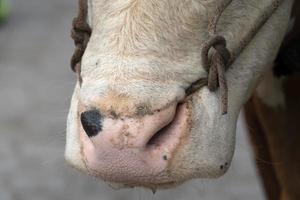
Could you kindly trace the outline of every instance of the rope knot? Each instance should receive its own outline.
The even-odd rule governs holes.
[[[226,114],[228,109],[228,90],[225,72],[229,66],[238,56],[265,23],[281,4],[284,0],[273,0],[262,12],[256,21],[256,24],[249,30],[247,34],[242,35],[240,41],[241,45],[233,49],[230,53],[226,46],[226,41],[224,37],[216,35],[216,27],[220,17],[221,17],[222,13],[232,1],[232,0],[227,1],[218,8],[215,16],[210,21],[208,29],[208,33],[212,35],[210,39],[204,43],[201,54],[203,65],[208,74],[208,78],[201,78],[190,85],[186,90],[186,95],[188,95],[207,85],[210,91],[215,91],[220,87],[221,104],[222,114]],[[79,12],[77,17],[73,21],[73,28],[71,34],[75,44],[76,48],[71,60],[71,66],[73,70],[79,74],[79,84],[82,81],[80,76],[81,66],[81,59],[87,46],[92,31],[87,22],[88,4],[88,0],[79,0]],[[209,52],[213,47],[213,53],[209,57]]]
[[[221,105],[222,115],[227,114],[228,106],[228,90],[225,72],[227,70],[229,61],[231,56],[229,51],[226,46],[226,41],[224,37],[216,35],[212,37],[204,43],[201,54],[203,67],[207,71],[208,75],[207,81],[207,85],[210,91],[216,91],[219,86],[220,90],[221,101]],[[209,59],[209,53],[212,48],[215,50],[212,54],[211,59]]]

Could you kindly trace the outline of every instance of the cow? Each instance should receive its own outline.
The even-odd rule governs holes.
[[[273,200],[288,199],[300,199],[300,127],[299,123],[300,115],[300,94],[296,92],[297,88],[300,84],[300,14],[300,1],[295,1],[292,14],[291,25],[285,37],[273,66],[272,70],[265,73],[263,78],[249,100],[245,105],[245,116],[249,129],[249,133],[254,151],[259,174],[261,175],[263,183],[268,199]]]
[[[263,179],[272,182],[273,186],[266,185],[267,192],[271,197],[291,199],[299,199],[298,185],[289,186],[281,183],[277,176],[276,162],[285,156],[271,158],[281,143],[265,141],[266,135],[271,135],[274,126],[268,111],[287,104],[284,100],[283,90],[277,91],[287,75],[282,67],[285,60],[287,50],[293,42],[288,42],[284,45],[285,36],[293,31],[296,21],[290,16],[297,3],[292,0],[247,0],[80,0],[80,9],[78,17],[73,22],[74,29],[72,33],[77,48],[72,60],[72,66],[78,77],[72,99],[67,122],[67,134],[65,158],[74,167],[90,175],[111,183],[116,183],[124,187],[140,186],[152,189],[158,189],[174,187],[194,178],[216,178],[222,176],[229,168],[234,153],[236,124],[239,113],[245,104],[246,116],[249,126],[257,127],[257,131],[252,138],[253,144],[258,147],[255,152],[271,163],[267,168],[258,163],[261,174],[265,175],[265,171],[273,170],[271,176]],[[285,160],[290,166],[295,157],[291,156]],[[290,119],[286,116],[278,114],[277,120]],[[293,170],[296,179],[299,175],[296,166]],[[281,172],[292,168],[279,167]],[[283,125],[283,132],[289,130]],[[254,28],[259,22],[261,26]],[[297,118],[292,118],[295,123]]]

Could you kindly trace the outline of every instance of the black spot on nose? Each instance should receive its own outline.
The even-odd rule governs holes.
[[[91,110],[81,113],[81,120],[82,126],[87,135],[90,137],[96,136],[100,131],[101,133],[102,127],[102,120],[103,118],[101,114],[98,110],[94,109],[92,110]]]

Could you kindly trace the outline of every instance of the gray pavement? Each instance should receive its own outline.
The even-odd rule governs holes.
[[[65,138],[65,126],[67,111],[75,80],[75,75],[70,71],[69,60],[73,50],[73,45],[69,35],[70,26],[72,18],[76,13],[76,0],[13,0],[13,12],[9,22],[4,25],[0,26],[0,172],[0,200],[119,200],[166,199],[183,200],[259,200],[263,199],[262,191],[252,163],[251,150],[246,139],[243,122],[239,120],[237,135],[237,148],[232,166],[225,176],[217,180],[197,180],[193,181],[173,190],[160,191],[154,197],[150,191],[138,189],[115,191],[102,182],[86,176],[72,169],[65,164],[63,157]]]

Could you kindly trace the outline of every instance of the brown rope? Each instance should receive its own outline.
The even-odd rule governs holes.
[[[186,90],[186,94],[189,95],[207,85],[210,91],[215,92],[219,86],[220,87],[221,109],[223,115],[227,114],[228,108],[228,90],[225,72],[228,68],[240,54],[246,46],[250,43],[252,39],[271,16],[277,9],[281,4],[284,0],[275,0],[270,4],[267,7],[258,18],[258,21],[240,42],[241,45],[231,51],[231,54],[226,47],[226,40],[221,36],[216,35],[216,28],[219,19],[221,15],[226,8],[232,0],[227,0],[221,7],[216,9],[217,11],[216,15],[209,21],[208,26],[208,31],[211,36],[209,40],[204,43],[201,54],[203,68],[208,72],[208,78],[202,78],[191,84],[191,86]],[[209,58],[209,50],[213,47],[215,51],[212,55],[210,60]]]
[[[230,53],[226,46],[226,42],[225,38],[216,34],[216,27],[223,12],[232,1],[233,0],[227,0],[216,9],[216,15],[208,22],[208,31],[210,35],[210,39],[203,44],[202,53],[201,51],[202,65],[208,74],[208,78],[202,78],[191,84],[191,86],[186,89],[186,95],[189,95],[207,85],[210,91],[215,92],[218,88],[220,89],[221,109],[223,115],[227,113],[228,109],[228,90],[225,72],[243,50],[247,46],[258,31],[266,22],[281,4],[284,0],[274,0],[259,17],[258,21],[245,37],[240,41],[241,45],[237,47]],[[71,34],[71,36],[74,40],[76,48],[71,60],[71,66],[73,70],[79,74],[79,81],[81,84],[80,70],[81,72],[81,60],[91,35],[91,29],[87,23],[88,5],[87,0],[79,0],[79,12],[77,17],[73,21],[73,28]],[[215,50],[209,59],[209,53],[211,49]]]
[[[208,77],[200,79],[194,83],[186,90],[186,94],[189,95],[207,85],[209,90],[213,92],[217,90],[220,86],[221,106],[222,114],[226,114],[228,105],[228,91],[226,78],[225,73],[227,69],[228,65],[227,65],[230,58],[230,53],[226,46],[226,41],[224,37],[220,36],[213,36],[203,44],[201,55],[202,60],[202,64],[204,68],[208,73]],[[213,47],[215,51],[209,61],[209,52]]]
[[[79,82],[81,83],[81,78],[80,74],[81,70],[81,60],[87,46],[89,39],[91,35],[91,29],[87,22],[88,6],[87,0],[79,0],[79,10],[78,15],[77,17],[73,19],[71,34],[72,39],[73,38],[75,45],[76,46],[75,51],[71,59],[71,69],[77,73],[79,78]]]
[[[235,60],[243,51],[243,50],[252,40],[261,28],[268,20],[277,9],[282,3],[285,0],[274,0],[269,4],[267,5],[263,12],[261,12],[257,19],[256,23],[253,25],[251,27],[250,31],[244,36],[242,38],[239,42],[240,44],[239,46],[231,50],[231,58],[228,64],[231,65]]]

